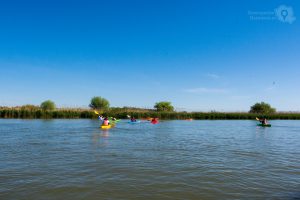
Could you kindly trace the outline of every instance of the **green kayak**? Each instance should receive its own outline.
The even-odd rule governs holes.
[[[257,124],[257,126],[267,127],[271,127],[271,124]]]
[[[113,120],[112,117],[109,117],[109,120],[112,122],[118,122],[122,120],[120,119]]]

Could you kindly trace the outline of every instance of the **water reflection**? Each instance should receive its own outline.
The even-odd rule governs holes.
[[[99,128],[98,130],[94,130],[92,134],[92,138],[93,144],[99,147],[106,147],[108,145],[109,137],[110,136],[109,133],[111,131],[107,130],[106,130]]]

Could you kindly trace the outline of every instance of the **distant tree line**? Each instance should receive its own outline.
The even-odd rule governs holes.
[[[93,112],[96,111],[106,116],[113,116],[119,118],[127,118],[128,114],[137,118],[158,117],[162,119],[186,119],[190,118],[197,119],[255,119],[255,117],[266,117],[270,119],[300,119],[300,113],[276,113],[276,109],[269,104],[264,102],[256,103],[250,107],[250,111],[247,113],[235,113],[215,112],[176,112],[171,102],[165,101],[157,102],[152,109],[146,109],[130,107],[110,107],[110,104],[108,100],[100,96],[96,96],[90,99],[89,109],[80,109],[76,108],[72,109],[57,109],[55,103],[49,99],[43,102],[38,106],[29,104],[18,107],[0,107],[0,118],[95,118],[99,117]]]

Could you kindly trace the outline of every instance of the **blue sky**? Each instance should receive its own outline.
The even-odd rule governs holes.
[[[217,1],[166,1],[151,0],[139,1],[88,1],[17,1],[13,0],[0,3],[0,105],[40,104],[43,100],[51,99],[60,107],[87,106],[92,96],[101,96],[107,98],[113,106],[127,106],[152,107],[155,102],[163,100],[171,101],[178,110],[199,111],[217,110],[222,111],[247,111],[254,102],[265,101],[282,111],[300,111],[300,68],[299,64],[300,40],[300,1],[252,1],[244,2],[230,1],[223,2]],[[261,12],[272,11],[280,5],[292,6],[296,20],[291,24],[282,22],[276,19],[250,20],[250,12]]]

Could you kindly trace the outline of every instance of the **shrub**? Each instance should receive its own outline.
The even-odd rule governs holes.
[[[173,112],[174,110],[174,108],[171,104],[171,102],[161,101],[163,102],[157,102],[154,107],[157,111],[161,112],[162,111]]]
[[[55,110],[56,106],[54,102],[50,100],[48,100],[43,102],[42,102],[40,107],[41,107],[42,110],[46,111],[50,111]]]
[[[251,107],[249,112],[251,113],[264,114],[274,114],[276,111],[276,109],[271,107],[270,104],[263,102],[259,103],[257,103],[252,106]]]
[[[97,109],[104,110],[108,109],[110,104],[109,105],[109,101],[104,98],[103,98],[99,96],[98,97],[94,97],[92,98],[90,103],[89,106],[90,107],[93,109]]]

